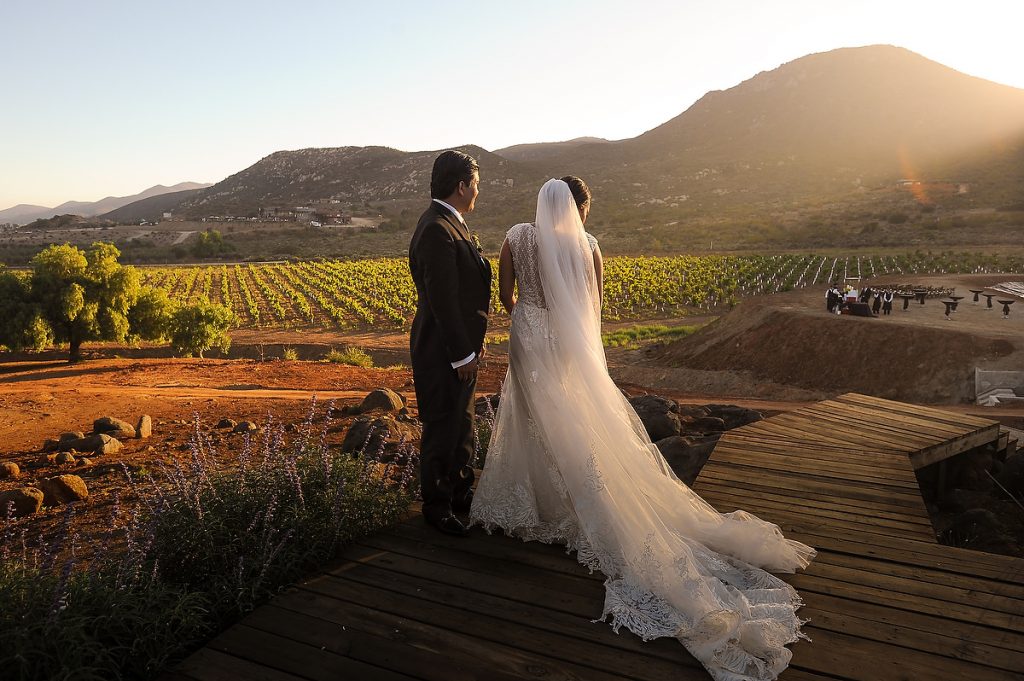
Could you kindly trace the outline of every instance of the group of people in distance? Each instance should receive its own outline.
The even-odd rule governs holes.
[[[895,292],[893,288],[879,289],[874,289],[866,287],[858,293],[856,289],[848,285],[842,289],[834,282],[825,293],[827,311],[836,314],[841,313],[844,303],[852,298],[862,303],[868,303],[873,297],[872,312],[876,316],[880,313],[886,315],[891,313]]]

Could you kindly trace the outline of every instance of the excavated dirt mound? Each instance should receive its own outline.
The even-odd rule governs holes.
[[[948,322],[941,302],[929,299],[924,306],[914,303],[904,312],[898,300],[892,315],[870,319],[826,313],[823,291],[803,291],[746,301],[691,337],[646,351],[647,362],[707,371],[747,371],[764,381],[832,394],[853,391],[907,402],[952,404],[974,400],[974,369],[1024,369],[1024,308],[1004,320],[998,309],[986,310],[983,300],[975,306],[966,290],[1008,279],[989,276],[914,277],[915,284],[956,287],[957,293],[967,296]],[[878,285],[904,282],[880,279],[870,283]]]

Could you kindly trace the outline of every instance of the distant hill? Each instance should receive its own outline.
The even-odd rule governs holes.
[[[120,197],[109,197],[93,202],[68,201],[53,208],[20,205],[0,212],[0,222],[11,222],[21,225],[27,224],[38,219],[45,219],[60,215],[72,214],[87,217],[97,216],[143,199],[179,191],[200,189],[211,186],[209,183],[203,184],[191,182],[184,182],[172,186],[156,185],[138,194]]]
[[[99,218],[120,223],[132,223],[144,220],[149,221],[156,221],[162,218],[164,212],[173,212],[181,204],[197,194],[203,187],[196,188],[162,194],[139,200],[98,216]]]
[[[1024,91],[968,76],[902,48],[886,46],[841,49],[807,56],[756,76],[728,90],[710,92],[677,117],[633,139],[614,143],[584,145],[554,153],[546,160],[553,165],[576,164],[580,171],[616,185],[622,201],[669,200],[684,194],[691,201],[699,197],[716,206],[763,201],[766,196],[782,202],[800,196],[846,194],[853,188],[902,179],[956,179],[958,160],[985,150],[997,155],[1024,137]]]
[[[493,151],[498,155],[513,161],[543,161],[576,149],[582,145],[593,144],[598,145],[608,143],[606,139],[593,137],[580,137],[571,140],[553,143],[540,143],[516,145]]]

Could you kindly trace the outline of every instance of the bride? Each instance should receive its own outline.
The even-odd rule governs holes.
[[[502,247],[499,266],[501,300],[512,316],[508,369],[485,465],[470,512],[471,523],[529,540],[565,544],[585,566],[606,575],[603,620],[609,617],[616,632],[623,626],[645,639],[676,637],[702,663],[716,681],[767,681],[784,671],[792,655],[785,646],[803,637],[795,611],[802,603],[794,589],[766,571],[791,572],[807,566],[816,553],[812,548],[784,537],[778,527],[741,510],[721,515],[676,477],[649,438],[640,420],[608,374],[600,333],[601,261],[596,239],[583,230],[591,198],[579,177],[545,182],[538,196],[536,223],[512,226]]]

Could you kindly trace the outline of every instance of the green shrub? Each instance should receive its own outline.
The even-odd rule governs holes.
[[[329,362],[368,368],[374,367],[372,358],[364,351],[358,348],[353,347],[349,347],[342,350],[332,348],[325,358]]]

